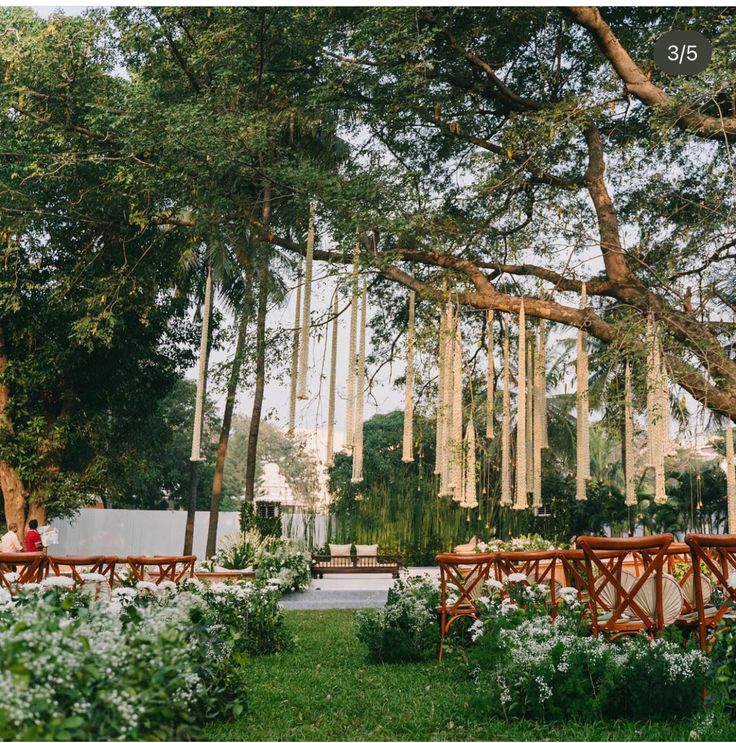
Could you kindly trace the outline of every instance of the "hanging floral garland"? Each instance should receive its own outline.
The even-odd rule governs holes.
[[[632,507],[637,505],[637,501],[635,489],[634,456],[634,428],[633,405],[631,374],[631,368],[627,361],[625,368],[625,394],[624,417],[624,451],[625,499],[625,505]]]
[[[734,454],[733,424],[729,421],[726,425],[725,434],[726,458],[727,505],[728,521],[728,532],[731,534],[736,534],[736,464]]]
[[[414,367],[415,315],[415,291],[409,291],[409,311],[407,337],[404,411],[403,428],[402,461],[408,463],[414,461],[413,450],[413,401]]]
[[[367,317],[367,290],[364,284],[361,294],[361,314],[359,347],[356,380],[356,394],[354,428],[353,445],[353,465],[351,482],[356,483],[363,482],[363,425],[365,370]]]
[[[455,318],[454,341],[452,351],[453,364],[452,393],[452,407],[448,437],[447,450],[450,460],[448,467],[448,489],[455,501],[462,501],[463,451],[463,413],[462,394],[463,390],[462,379],[462,336],[460,324],[460,316],[457,312]]]
[[[307,383],[309,360],[309,337],[311,325],[311,299],[313,268],[315,232],[315,222],[314,205],[310,203],[307,242],[304,289],[302,317],[301,315],[302,328],[300,344],[300,366],[297,393],[297,399],[302,400],[308,399]]]
[[[338,340],[339,308],[337,292],[334,294],[332,305],[332,331],[331,346],[330,369],[328,407],[327,448],[327,465],[331,467],[334,463],[334,432],[336,400],[336,382],[337,362]]]
[[[512,506],[511,468],[511,445],[510,420],[511,416],[510,395],[510,354],[508,328],[508,324],[504,331],[503,350],[503,377],[502,406],[501,437],[501,489],[500,506]]]
[[[577,352],[576,367],[577,375],[576,398],[576,410],[577,414],[576,423],[577,428],[576,447],[577,470],[576,475],[576,500],[587,500],[586,488],[590,475],[589,420],[588,375],[588,362],[586,333],[582,326],[577,330]],[[583,282],[581,292],[580,309],[584,310],[587,306],[587,295],[585,282]]]
[[[359,269],[360,247],[357,239],[354,246],[351,280],[351,292],[348,358],[348,370],[346,400],[346,422],[345,445],[348,449],[353,447],[354,431],[355,427],[354,420],[355,416],[356,394],[357,332],[359,304]]]
[[[494,439],[494,402],[495,380],[494,357],[494,335],[493,330],[494,310],[487,310],[486,315],[487,366],[486,381],[486,438],[490,439]]]
[[[528,508],[527,487],[526,445],[527,447],[526,396],[527,377],[526,370],[526,326],[524,302],[522,297],[518,318],[517,391],[517,426],[516,449],[516,498],[514,504],[514,509],[521,510]]]
[[[296,420],[297,391],[299,371],[299,355],[300,335],[302,331],[301,324],[302,292],[302,279],[301,266],[300,264],[296,278],[297,283],[296,292],[294,322],[294,327],[292,341],[292,348],[290,378],[289,411],[289,419],[287,431],[287,436],[292,437],[295,431]]]

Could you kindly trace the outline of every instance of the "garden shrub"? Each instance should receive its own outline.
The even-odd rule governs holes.
[[[520,585],[502,590],[496,585],[491,587],[491,595],[480,602],[480,617],[471,628],[473,643],[469,653],[473,674],[494,711],[507,717],[526,717],[544,720],[566,719],[589,720],[605,718],[657,719],[691,714],[702,705],[702,693],[709,666],[709,659],[698,650],[687,648],[665,639],[658,639],[651,643],[643,636],[627,637],[614,642],[587,635],[574,589],[563,589],[558,603],[558,619],[552,623],[542,602],[538,587]],[[530,599],[521,601],[521,592]]]
[[[277,515],[270,517],[259,514],[253,504],[248,501],[244,501],[241,507],[239,520],[241,532],[247,532],[255,529],[263,538],[270,537],[280,538],[282,535],[282,527],[281,516]]]
[[[258,557],[255,571],[257,580],[276,587],[282,592],[300,590],[306,587],[311,581],[311,574],[310,570],[311,556],[299,543],[292,540],[282,539],[270,541]]]
[[[303,589],[311,582],[311,556],[297,540],[264,536],[256,529],[251,530],[227,536],[220,541],[217,552],[210,564],[203,563],[204,567],[211,570],[215,566],[236,570],[240,570],[250,567],[254,568],[257,582],[276,588],[282,593]]]
[[[415,662],[425,659],[437,650],[437,626],[435,609],[440,600],[440,592],[436,582],[424,577],[413,577],[405,580],[397,579],[389,590],[385,607],[377,611],[361,611],[356,614],[357,636],[367,647],[369,660],[373,662],[398,663]]]
[[[736,619],[727,616],[720,623],[714,637],[712,651],[713,665],[708,687],[709,695],[713,703],[719,706],[732,718],[736,718]]]
[[[214,562],[221,567],[233,570],[243,570],[254,565],[260,558],[263,553],[274,540],[272,537],[263,537],[257,529],[253,528],[247,531],[242,531],[236,534],[226,535],[220,540]]]
[[[69,579],[56,578],[21,588],[15,599],[1,591],[0,603],[0,739],[77,740],[140,739],[160,740],[197,738],[206,722],[216,717],[220,722],[239,717],[244,710],[247,655],[288,648],[291,640],[284,627],[277,592],[251,584],[207,586],[192,580],[179,587],[169,581],[157,586],[147,582],[115,589],[111,600],[94,600],[90,593],[66,590]]]

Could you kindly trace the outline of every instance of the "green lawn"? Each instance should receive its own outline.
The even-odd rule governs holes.
[[[595,724],[518,722],[509,722],[484,714],[482,701],[459,658],[403,666],[371,665],[365,662],[363,649],[356,639],[352,622],[353,610],[287,612],[288,620],[298,638],[296,650],[277,656],[255,658],[250,667],[249,709],[240,722],[224,725],[213,724],[206,731],[206,739],[217,740],[605,740],[689,740],[692,730],[703,728],[700,720],[684,720],[667,724],[653,724],[624,722]],[[709,726],[702,737],[719,740],[736,740],[736,724],[725,723]]]

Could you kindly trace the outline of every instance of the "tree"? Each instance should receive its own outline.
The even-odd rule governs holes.
[[[733,358],[734,323],[726,319],[734,307],[735,228],[730,150],[733,139],[733,18],[717,9],[700,9],[688,20],[711,37],[715,50],[712,65],[695,78],[665,78],[650,60],[651,38],[671,27],[678,10],[572,8],[567,11],[507,8],[377,9],[344,10],[325,41],[323,73],[340,99],[353,133],[364,142],[362,162],[352,161],[357,174],[372,176],[371,189],[359,190],[358,177],[338,195],[323,194],[344,249],[319,252],[320,260],[349,261],[349,237],[358,224],[364,237],[363,268],[438,302],[445,300],[444,279],[454,300],[471,308],[517,313],[523,296],[527,315],[584,328],[607,346],[609,363],[625,357],[643,363],[645,320],[653,315],[664,340],[667,364],[675,382],[707,408],[736,420],[736,363]],[[586,310],[568,300],[580,292],[584,278],[592,301]],[[271,235],[272,243],[303,253],[304,245]]]
[[[126,434],[134,438],[141,412],[152,408],[171,390],[182,369],[191,363],[194,335],[187,319],[188,300],[175,281],[177,260],[193,235],[162,231],[148,215],[159,211],[154,198],[140,190],[131,178],[130,164],[136,157],[124,155],[117,138],[109,133],[125,82],[112,74],[113,61],[100,41],[100,26],[78,18],[53,18],[48,24],[22,8],[0,10],[3,27],[13,31],[0,35],[0,59],[4,76],[0,130],[4,153],[0,165],[0,177],[5,195],[0,210],[0,477],[6,519],[25,524],[27,517],[67,513],[94,494],[115,489],[105,462]]]

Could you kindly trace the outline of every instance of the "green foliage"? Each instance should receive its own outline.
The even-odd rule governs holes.
[[[334,467],[330,470],[329,487],[332,497],[330,508],[336,519],[335,533],[330,535],[329,541],[340,543],[378,544],[387,551],[401,553],[406,564],[434,564],[435,555],[467,540],[478,528],[476,522],[468,522],[466,512],[450,499],[437,497],[434,469],[434,448],[431,420],[415,417],[417,445],[422,454],[414,463],[401,463],[401,442],[403,426],[403,413],[397,412],[374,416],[364,424],[364,482],[351,484],[352,458],[342,452],[336,455]]]
[[[260,597],[245,597],[233,591],[213,593],[205,589],[160,588],[155,599],[145,587],[118,590],[112,601],[92,602],[81,593],[70,594],[63,588],[23,589],[18,599],[0,609],[0,652],[7,691],[0,702],[0,735],[4,740],[175,739],[197,737],[204,723],[213,718],[236,719],[245,710],[246,653],[279,650],[288,638],[277,625],[280,610],[267,591]]]
[[[389,590],[385,607],[378,611],[361,611],[356,614],[356,629],[359,640],[367,646],[368,658],[372,663],[414,663],[430,657],[437,649],[437,629],[435,608],[441,599],[437,583],[425,577],[413,577],[405,580],[397,579]]]
[[[311,561],[311,554],[305,550],[302,545],[292,540],[284,539],[275,539],[267,544],[257,561],[255,567],[256,579],[268,585],[275,587],[281,592],[286,592],[300,590],[306,587],[311,581],[310,565]]]
[[[493,626],[477,628],[475,647],[470,652],[475,678],[499,714],[509,717],[549,720],[642,719],[670,719],[675,716],[691,715],[702,708],[703,690],[710,663],[705,654],[662,639],[651,642],[645,637],[626,638],[616,643],[580,634],[580,625],[563,617],[552,623],[544,616],[511,623],[502,617],[494,616],[485,620]],[[652,699],[667,700],[662,704],[652,704]]]
[[[715,704],[722,708],[732,719],[736,719],[736,622],[733,618],[727,617],[722,620],[719,630],[715,635],[714,643],[712,648],[713,662],[713,670],[709,687],[709,695]]]
[[[271,537],[280,538],[282,533],[282,525],[280,513],[278,513],[272,517],[266,516],[258,512],[258,509],[250,502],[244,500],[241,505],[239,522],[241,532],[245,532],[255,530],[263,537]]]
[[[367,664],[364,644],[355,636],[355,612],[347,610],[288,611],[287,625],[299,640],[293,653],[254,658],[248,667],[250,707],[247,715],[232,723],[216,722],[207,728],[205,737],[211,740],[447,740],[632,740],[734,740],[736,724],[716,710],[712,716],[684,717],[661,722],[616,720],[577,720],[569,716],[551,723],[533,719],[508,719],[492,714],[491,697],[481,693],[461,654],[448,655],[441,663],[434,658],[418,664]]]

